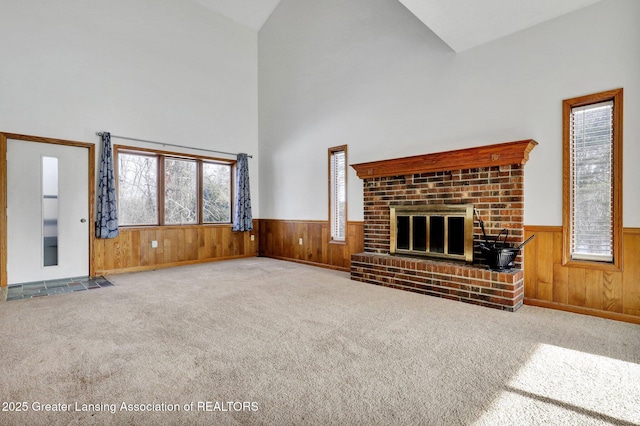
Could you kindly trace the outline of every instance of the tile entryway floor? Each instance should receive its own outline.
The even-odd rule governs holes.
[[[65,293],[69,293],[78,291],[91,290],[112,286],[114,285],[105,278],[100,276],[97,277],[79,277],[46,281],[40,281],[18,284],[13,284],[8,286],[7,297],[7,301],[33,298]]]

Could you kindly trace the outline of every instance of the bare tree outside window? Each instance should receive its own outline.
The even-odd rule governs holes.
[[[165,176],[164,187],[165,196],[164,199],[164,219],[166,224],[192,224],[198,222],[197,203],[197,166],[196,161],[170,158],[166,158],[165,163],[164,178]]]
[[[157,157],[153,156],[119,153],[118,157],[119,163],[118,176],[119,180],[118,191],[119,213],[119,221],[121,225],[141,225],[158,224],[157,204],[158,200],[157,173]]]
[[[231,205],[230,201],[231,187],[231,166],[226,164],[208,163],[203,163],[203,222],[208,223],[212,223],[221,222],[226,223],[231,222]]]
[[[119,221],[121,226],[231,223],[232,187],[232,178],[233,162],[204,157],[192,158],[174,155],[165,152],[139,151],[129,147],[117,149],[118,161],[118,176]]]

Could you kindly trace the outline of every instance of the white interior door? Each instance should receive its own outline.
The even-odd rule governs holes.
[[[87,276],[89,271],[88,163],[88,148],[15,140],[7,140],[7,266],[8,284]]]

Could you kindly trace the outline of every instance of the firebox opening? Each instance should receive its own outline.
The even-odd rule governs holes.
[[[391,233],[390,250],[391,254],[405,254],[465,261],[469,263],[473,261],[473,204],[448,204],[446,205],[390,206],[390,227]]]

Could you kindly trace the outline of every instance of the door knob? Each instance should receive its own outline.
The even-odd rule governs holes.
[[[81,223],[85,223],[86,221],[85,217],[84,219],[83,217],[80,221]]]

